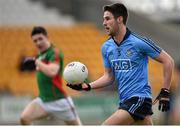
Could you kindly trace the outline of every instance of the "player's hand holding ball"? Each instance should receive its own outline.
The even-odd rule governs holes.
[[[68,84],[66,85],[72,89],[80,91],[85,90],[86,91],[90,91],[91,90],[91,86],[87,83],[84,83],[80,84],[73,84],[75,85],[72,84]]]
[[[83,64],[79,62],[72,62],[68,64],[67,65],[64,70],[63,74],[65,81],[66,79],[67,85],[67,86],[75,90],[79,90],[79,91],[83,90],[87,91],[91,90],[91,86],[87,83],[84,81],[87,79],[88,75],[88,71],[87,67]]]

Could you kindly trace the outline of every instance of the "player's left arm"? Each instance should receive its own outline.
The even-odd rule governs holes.
[[[140,51],[141,53],[146,55],[149,56],[159,62],[162,63],[163,67],[163,77],[164,77],[163,81],[163,85],[160,92],[156,98],[155,99],[153,103],[154,105],[158,100],[159,102],[159,110],[164,111],[168,111],[170,108],[170,91],[169,91],[171,83],[172,76],[174,65],[174,61],[170,55],[165,52],[165,51],[155,44],[152,40],[147,38],[143,38],[138,44],[137,42],[137,47]]]
[[[170,88],[172,76],[173,71],[174,67],[174,61],[172,57],[167,53],[163,50],[162,50],[158,57],[155,58],[155,60],[161,63],[162,63],[163,67],[163,76],[164,78],[163,83],[163,87],[161,87],[169,90]]]
[[[53,62],[48,64],[43,63],[41,60],[37,59],[35,62],[36,66],[39,70],[45,74],[50,77],[52,77],[56,76],[59,71],[60,67],[58,63]]]
[[[168,54],[163,50],[162,50],[160,54],[155,58],[154,59],[161,63],[162,63],[163,67],[163,74],[164,78],[163,85],[159,94],[155,99],[153,103],[154,105],[158,100],[159,102],[159,104],[158,109],[162,111],[162,112],[167,111],[170,109],[170,92],[169,88],[170,90],[171,81],[174,65],[174,61],[170,55]]]
[[[174,61],[171,56],[167,53],[161,48],[155,44],[152,40],[147,38],[143,38],[142,41],[138,42],[136,45],[136,46],[140,51],[141,53],[146,55],[149,56],[159,62],[162,63],[163,67],[163,76],[164,78],[163,83],[163,87],[161,88],[167,89],[169,90],[171,83],[172,74],[174,66]]]

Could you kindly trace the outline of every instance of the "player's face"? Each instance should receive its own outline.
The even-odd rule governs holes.
[[[112,13],[108,11],[106,11],[104,12],[103,21],[103,25],[107,34],[111,36],[115,36],[118,29],[118,24]]]
[[[48,38],[48,37],[42,34],[36,34],[32,36],[32,39],[39,51],[42,52],[46,50],[48,46],[49,43]]]

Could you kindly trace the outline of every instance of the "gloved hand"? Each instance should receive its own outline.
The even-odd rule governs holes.
[[[33,57],[27,57],[22,61],[21,66],[21,70],[23,71],[27,70],[32,71],[36,69],[35,60],[35,58]]]
[[[66,85],[72,89],[80,91],[85,90],[86,91],[90,91],[91,89],[91,88],[90,84],[86,83],[81,83],[83,84],[68,84]],[[85,85],[87,86],[82,86]]]
[[[154,101],[153,104],[156,104],[157,101],[159,101],[159,105],[158,109],[163,112],[166,111],[168,111],[170,108],[170,91],[168,89],[164,88],[162,88],[159,94]]]

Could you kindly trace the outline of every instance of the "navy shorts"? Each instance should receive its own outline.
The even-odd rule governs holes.
[[[122,103],[120,103],[119,109],[122,109],[128,111],[132,117],[135,121],[142,120],[148,115],[152,115],[153,114],[152,109],[152,100],[151,98],[139,97],[133,97],[127,100]]]

